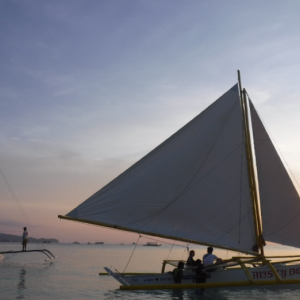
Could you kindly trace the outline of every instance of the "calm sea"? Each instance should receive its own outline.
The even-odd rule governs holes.
[[[99,272],[104,272],[103,267],[108,266],[123,272],[131,256],[131,260],[125,272],[161,272],[162,259],[186,259],[187,253],[186,248],[167,245],[159,247],[145,247],[138,245],[133,253],[134,245],[55,244],[29,244],[28,249],[46,248],[59,257],[53,262],[44,262],[45,256],[39,253],[26,253],[6,255],[4,259],[0,264],[0,299],[6,300],[13,299],[37,299],[41,300],[54,299],[124,299],[128,300],[167,299],[240,299],[288,299],[292,300],[300,299],[300,288],[291,287],[285,288],[277,286],[270,289],[262,288],[223,288],[206,290],[204,297],[197,296],[194,290],[124,291],[119,290],[119,284],[112,277],[104,276],[98,276]],[[267,246],[267,254],[271,255],[280,253],[287,254],[300,254],[296,249],[276,246]],[[15,243],[0,243],[0,251],[19,250],[22,245]],[[205,252],[205,248],[200,246],[189,248],[196,250],[196,258],[201,257]],[[215,254],[224,258],[228,258],[232,255],[226,251],[216,250]]]

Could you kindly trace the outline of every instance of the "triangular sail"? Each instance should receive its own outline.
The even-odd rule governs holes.
[[[300,247],[299,231],[300,225],[300,201],[299,196],[280,158],[270,138],[251,101],[250,102],[250,107],[253,132],[256,161],[260,196],[262,221],[263,227],[263,235],[265,240],[277,243],[291,246]]]
[[[199,243],[213,245],[245,252],[251,251],[252,247],[256,242],[249,187],[242,116],[238,89],[236,85],[227,92],[204,111],[164,142],[135,164],[68,214],[69,218],[125,229],[132,231]]]

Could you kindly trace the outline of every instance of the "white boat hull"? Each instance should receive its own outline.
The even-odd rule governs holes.
[[[172,272],[152,274],[130,275],[123,275],[119,273],[116,273],[107,268],[104,268],[107,272],[124,286],[128,286],[167,285],[174,284]],[[236,282],[239,286],[243,282],[250,282],[249,279],[243,269],[239,268],[223,269],[221,268],[207,274],[206,283],[220,284],[220,286],[228,285],[233,286]],[[261,284],[273,282],[280,284],[273,273],[268,266],[258,267],[248,268],[254,284]],[[300,264],[296,265],[287,265],[282,264],[274,266],[283,283],[292,283],[288,281],[300,280]],[[189,270],[184,270],[183,277],[181,284],[191,284],[195,283],[195,271],[188,269]]]

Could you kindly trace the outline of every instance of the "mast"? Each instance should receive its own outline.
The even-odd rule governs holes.
[[[254,223],[256,237],[257,245],[261,252],[261,255],[264,256],[264,241],[262,235],[262,226],[260,210],[258,195],[258,189],[257,182],[255,176],[254,164],[251,141],[249,120],[248,113],[248,106],[246,90],[244,88],[242,91],[240,72],[238,69],[238,79],[240,94],[241,103],[243,119],[244,124],[244,128],[246,147],[246,153],[247,159],[249,180],[250,186],[250,190],[252,202]]]

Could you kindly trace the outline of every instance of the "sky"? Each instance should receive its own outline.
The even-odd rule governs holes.
[[[80,242],[135,243],[138,235],[58,219],[57,215],[65,215],[166,139],[237,83],[237,70],[241,71],[242,85],[246,88],[266,127],[296,179],[300,183],[300,146],[299,135],[300,87],[299,83],[300,71],[300,1],[232,0],[191,1],[168,0],[115,0],[111,1],[55,0],[50,1],[30,0],[0,0],[0,232],[21,235],[23,226],[27,225],[31,237],[57,238],[60,242]]]

